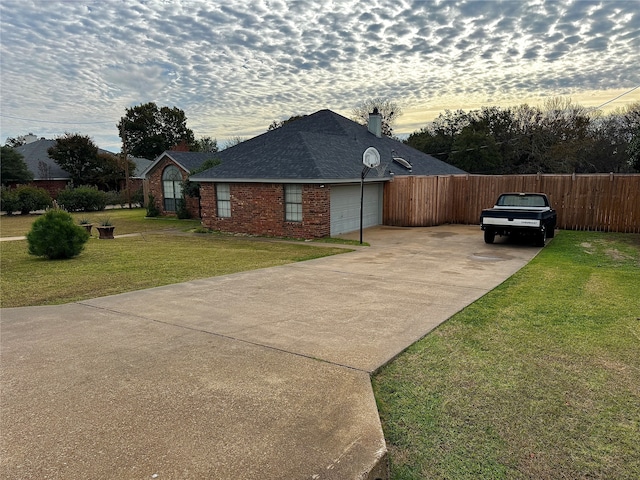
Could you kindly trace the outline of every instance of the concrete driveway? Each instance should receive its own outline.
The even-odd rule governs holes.
[[[385,478],[385,444],[370,383],[370,374],[446,319],[505,280],[537,254],[539,248],[499,243],[485,246],[479,226],[452,226],[425,228],[377,227],[365,230],[364,239],[372,246],[333,257],[55,306],[6,309],[1,310],[2,434],[0,472],[5,479],[45,478],[52,479],[112,478],[117,479],[336,479]]]

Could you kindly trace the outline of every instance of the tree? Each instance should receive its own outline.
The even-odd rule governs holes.
[[[268,131],[274,130],[294,121],[304,118],[307,115],[294,115],[289,118],[289,119],[281,121],[274,120],[269,126]]]
[[[0,176],[2,185],[6,185],[10,183],[27,183],[33,180],[33,174],[29,170],[24,160],[23,156],[12,148],[7,146],[2,146],[0,152]]]
[[[225,143],[222,149],[227,149],[237,145],[244,142],[246,139],[242,137],[238,136],[234,136],[234,137],[229,138]]]
[[[194,142],[192,149],[192,151],[200,152],[217,153],[219,150],[216,139],[208,136],[204,136]]]
[[[623,116],[627,138],[627,146],[626,151],[628,158],[628,165],[640,173],[640,102],[636,102],[633,104],[628,106]]]
[[[49,156],[63,169],[69,173],[72,179],[75,184],[89,184],[93,182],[95,178],[95,171],[99,167],[98,152],[98,148],[89,136],[85,136],[78,134],[65,133],[65,135],[56,139],[56,144],[48,149]]]
[[[382,98],[373,98],[364,101],[355,106],[352,111],[352,116],[354,121],[363,125],[368,125],[369,116],[376,108],[381,116],[382,134],[389,137],[393,137],[393,124],[402,113],[402,108],[396,103],[388,99]]]
[[[95,169],[93,173],[93,178],[89,181],[84,183],[98,186],[107,190],[118,190],[120,186],[120,182],[125,179],[127,170],[131,173],[135,172],[136,165],[130,158],[124,159],[121,155],[117,155],[105,152],[99,152],[97,156],[97,161]],[[126,161],[128,165],[123,164]]]
[[[183,142],[191,149],[195,142],[193,131],[186,126],[186,117],[184,111],[176,107],[171,108],[164,106],[159,108],[155,103],[151,102],[126,109],[126,114],[117,125],[120,136],[126,143],[128,153],[133,156],[145,158],[152,160],[162,153]]]
[[[16,137],[8,137],[6,140],[5,145],[11,147],[15,148],[26,144],[31,141],[35,141],[39,138],[31,132],[30,133]]]

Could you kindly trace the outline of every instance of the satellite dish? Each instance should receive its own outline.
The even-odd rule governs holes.
[[[370,147],[364,151],[363,156],[363,164],[367,167],[372,168],[377,168],[380,164],[380,155],[376,148]]]

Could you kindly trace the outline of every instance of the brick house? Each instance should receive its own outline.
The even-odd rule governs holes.
[[[369,126],[363,126],[329,110],[321,110],[212,155],[193,152],[164,152],[146,172],[149,190],[168,213],[177,200],[175,183],[187,178],[188,173],[213,156],[221,161],[219,165],[190,176],[191,180],[200,184],[199,210],[203,225],[214,230],[261,235],[303,238],[318,238],[358,230],[360,225],[361,179],[363,202],[363,227],[382,224],[383,185],[397,175],[441,175],[466,173],[459,169],[390,138],[380,135],[380,116],[372,114]],[[380,154],[380,166],[364,172],[363,152],[373,146]],[[189,207],[193,214],[197,206],[193,204]]]
[[[56,144],[56,140],[41,138],[39,139],[35,136],[30,134],[28,142],[15,148],[15,151],[19,153],[23,156],[25,163],[33,175],[33,180],[29,185],[45,189],[53,199],[57,198],[58,192],[66,188],[71,183],[71,178],[70,174],[59,166],[53,159],[49,157],[48,150]],[[142,158],[130,157],[136,166],[135,172],[131,172],[130,183],[131,192],[133,192],[142,187],[143,179],[141,175],[142,172],[152,161]],[[98,149],[99,154],[117,155],[113,153],[102,149]],[[121,185],[121,189],[126,188],[124,179]]]

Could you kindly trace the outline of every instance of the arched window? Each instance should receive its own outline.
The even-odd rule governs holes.
[[[163,185],[163,189],[164,209],[168,212],[173,212],[177,211],[179,204],[182,200],[182,192],[181,183],[183,179],[178,168],[174,166],[168,166],[164,171],[162,175]]]

